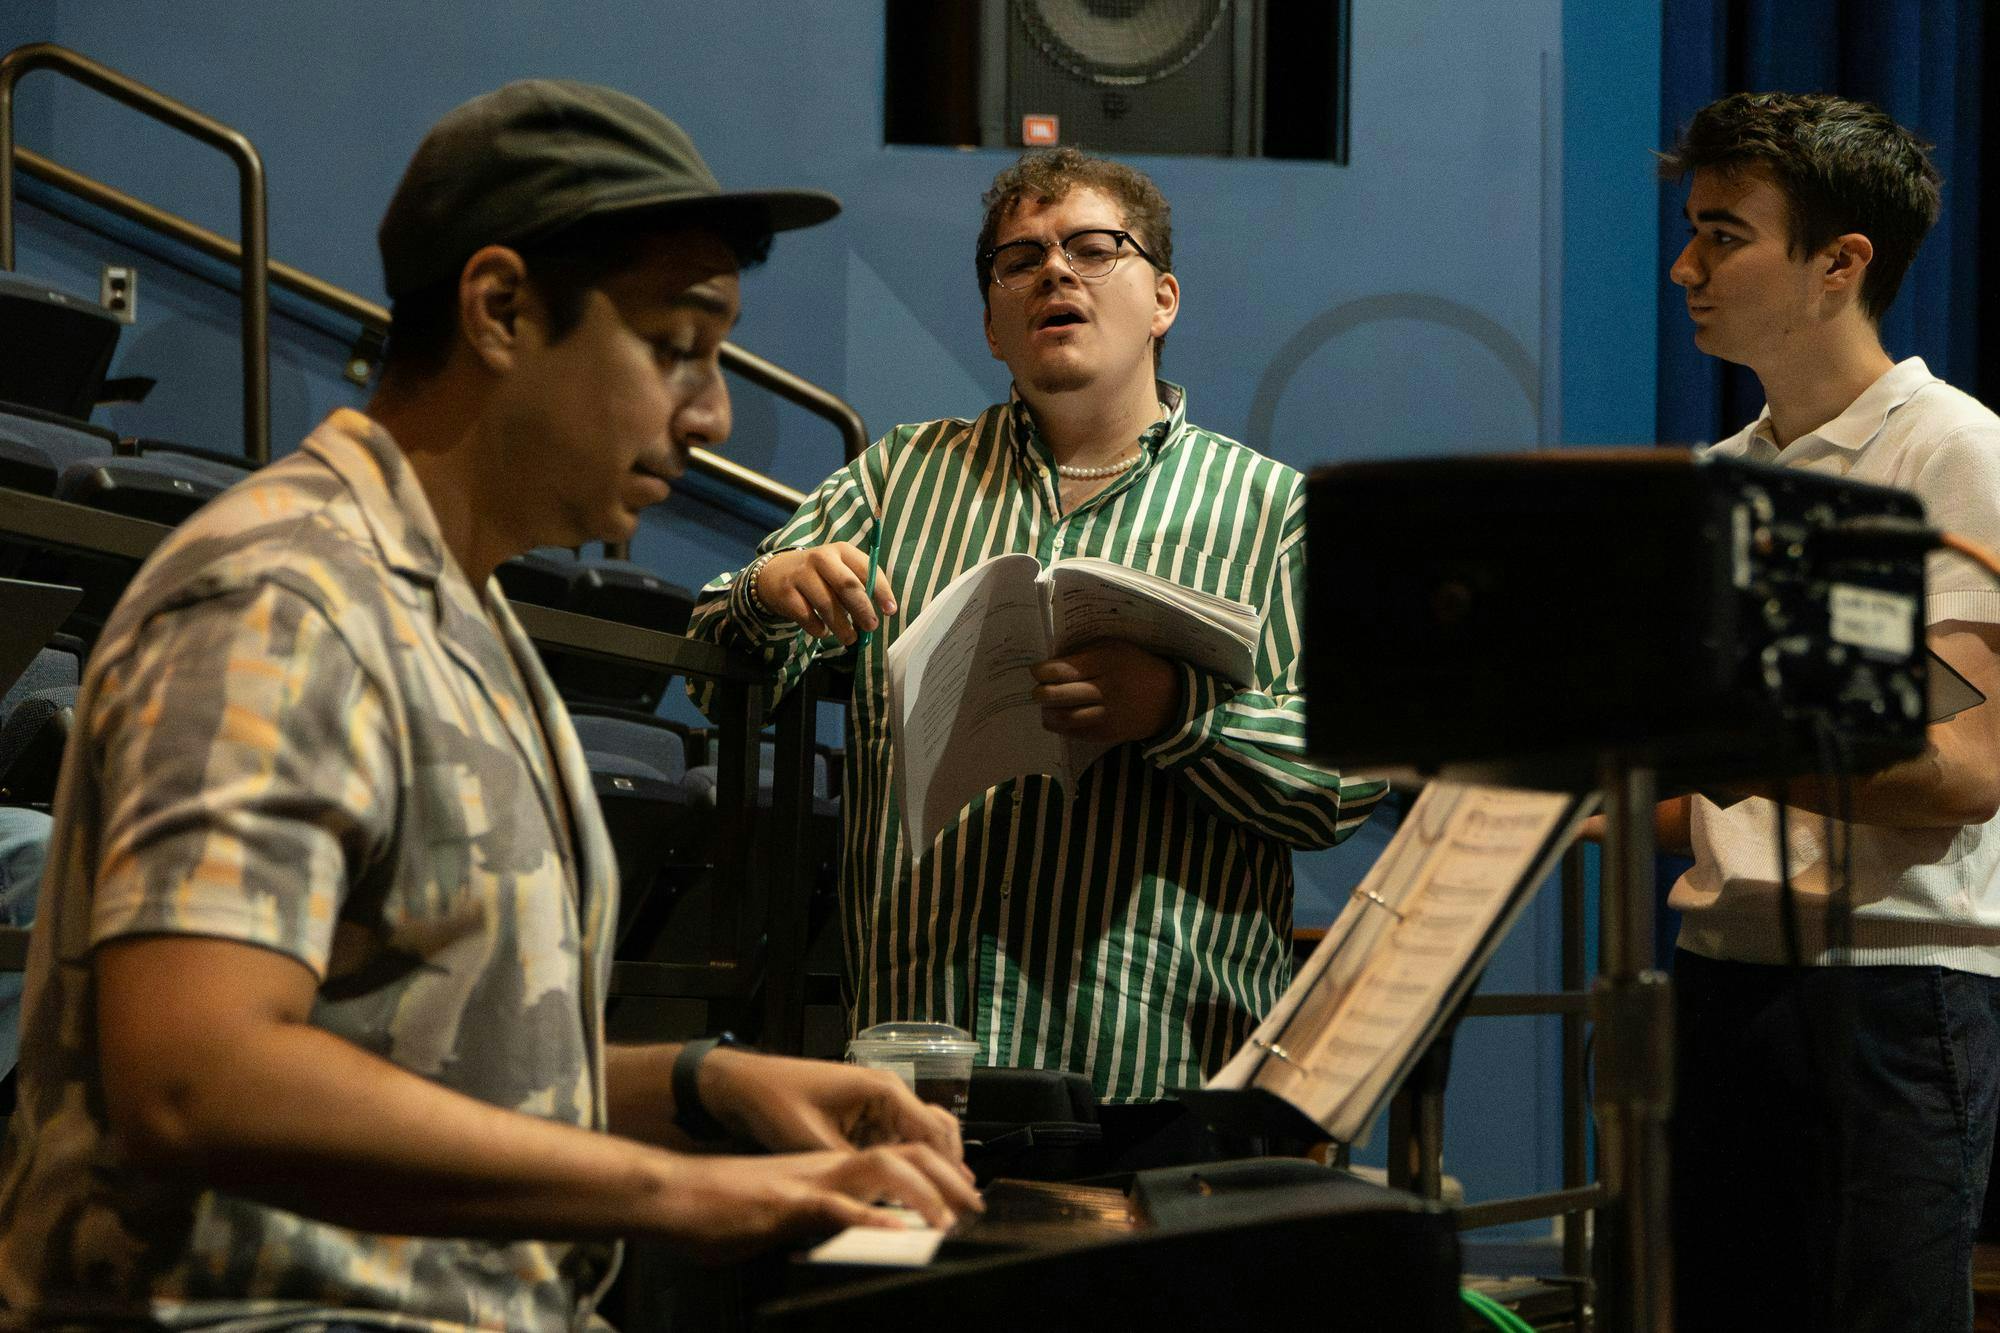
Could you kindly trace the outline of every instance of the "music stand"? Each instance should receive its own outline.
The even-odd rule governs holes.
[[[1591,804],[1586,797],[1438,782],[1419,795],[1397,832],[1289,987],[1229,1063],[1200,1090],[1172,1089],[1173,1094],[1214,1126],[1287,1138],[1359,1145],[1384,1106],[1450,1026],[1492,956],[1572,840]]]
[[[1672,1328],[1665,1124],[1674,1084],[1671,985],[1651,964],[1653,813],[1659,792],[1811,772],[1821,738],[1838,734],[1850,769],[1866,772],[1923,751],[1928,677],[1924,633],[1923,504],[1911,493],[1817,473],[1671,449],[1562,451],[1344,464],[1317,469],[1307,483],[1306,615],[1301,672],[1308,708],[1307,751],[1342,768],[1601,794],[1605,816],[1602,959],[1594,994],[1600,1165],[1607,1203],[1597,1211],[1601,1319],[1608,1329],[1654,1331]]]

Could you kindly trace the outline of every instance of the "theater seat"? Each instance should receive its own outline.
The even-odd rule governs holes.
[[[831,773],[838,759],[833,759],[839,752],[816,747],[813,758],[812,801],[811,815],[838,820],[839,804],[834,794]],[[711,763],[704,763],[687,772],[685,786],[689,799],[702,808],[713,809],[717,806],[717,766]],[[775,763],[775,742],[769,739],[760,741],[757,798],[760,807],[768,807],[772,799]]]
[[[812,797],[803,832],[804,844],[791,852],[799,860],[807,894],[807,951],[809,960],[831,956],[837,972],[838,944],[836,923],[838,866],[841,841],[841,807],[834,775],[840,772],[842,751],[817,745],[813,758]],[[716,765],[705,763],[690,770],[685,781],[688,798],[697,811],[714,811],[718,806]],[[758,808],[767,810],[771,807],[775,764],[775,742],[766,738],[759,743]],[[760,875],[759,859],[778,850],[759,843],[752,851],[752,875]]]
[[[139,456],[170,460],[189,475],[205,477],[225,489],[233,486],[247,477],[255,470],[255,465],[246,457],[179,443],[148,438],[128,440],[128,444]]]
[[[27,693],[12,704],[0,726],[0,803],[43,806],[53,804],[63,752],[73,725],[77,688],[74,684],[44,688]]]
[[[502,562],[495,572],[506,596],[512,601],[565,610],[577,561],[574,553],[566,548],[547,547],[536,549]]]
[[[684,634],[694,602],[693,593],[630,561],[588,556],[577,560],[571,570],[562,609],[665,633]],[[547,654],[552,677],[565,697],[650,713],[658,704],[673,675],[657,667],[574,654]]]
[[[57,634],[49,645],[38,651],[35,657],[0,697],[0,725],[4,722],[16,704],[32,694],[52,688],[73,687],[79,684],[84,649],[81,642],[66,634]]]
[[[0,803],[46,805],[52,802],[63,750],[70,730],[83,659],[83,643],[64,633],[40,651],[0,698]]]
[[[0,399],[74,417],[86,417],[103,398],[107,373],[124,326],[116,316],[94,301],[17,272],[0,273]]]
[[[0,402],[0,485],[45,496],[55,496],[60,476],[70,467],[115,456],[119,437],[110,430],[24,406]]]
[[[577,706],[571,712],[616,855],[621,885],[619,946],[648,944],[663,928],[676,902],[700,865],[703,829],[685,790],[688,729],[660,718],[618,710]]]
[[[695,600],[694,593],[631,561],[606,558],[579,558],[571,582],[568,610],[672,634],[684,634]]]
[[[209,462],[166,453],[140,456],[117,456],[80,461],[62,469],[56,488],[57,497],[82,505],[171,526],[181,522],[234,483],[217,478]]]

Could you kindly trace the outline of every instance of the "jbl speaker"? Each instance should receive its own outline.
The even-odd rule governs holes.
[[[1262,152],[1260,77],[1262,0],[982,0],[980,140],[988,147],[1069,144],[1104,153],[1168,153],[1248,156]]]
[[[976,5],[933,0],[884,0],[884,139],[886,143],[1019,149],[1070,145],[1113,156],[1129,153],[1241,155],[1347,163],[1352,0],[1270,3],[1266,0],[982,0]]]

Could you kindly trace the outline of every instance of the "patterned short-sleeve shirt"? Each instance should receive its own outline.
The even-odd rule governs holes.
[[[92,950],[111,938],[160,933],[212,936],[262,946],[296,958],[321,979],[310,1022],[406,1069],[490,1104],[592,1129],[604,1127],[602,1014],[617,896],[613,859],[574,729],[496,584],[477,594],[447,555],[427,500],[393,440],[365,415],[339,411],[293,456],[262,470],[178,529],[139,573],[103,634],[80,692],[29,966],[19,1100],[0,1169],[0,1309],[46,1321],[145,1316],[172,1326],[256,1328],[319,1318],[427,1329],[584,1327],[616,1257],[611,1245],[368,1236],[137,1167],[122,1160],[106,1119],[91,981]]]

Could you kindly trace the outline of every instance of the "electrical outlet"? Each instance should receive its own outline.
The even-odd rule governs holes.
[[[122,323],[131,324],[135,321],[137,276],[136,269],[128,266],[107,265],[101,270],[100,303]]]

